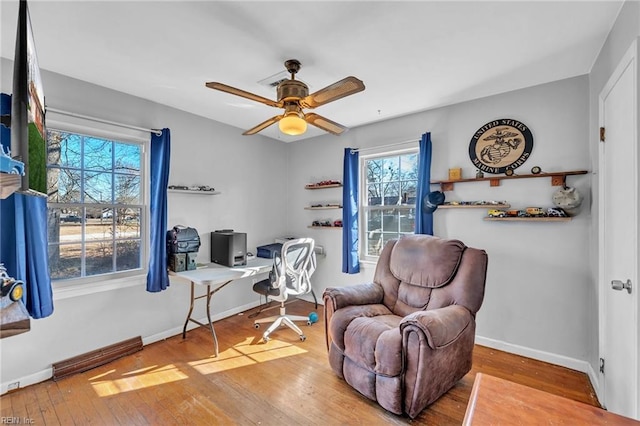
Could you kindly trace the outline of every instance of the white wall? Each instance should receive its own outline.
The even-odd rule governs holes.
[[[569,223],[489,222],[481,220],[487,211],[472,209],[439,209],[434,216],[435,235],[459,239],[471,246],[486,249],[489,259],[486,296],[478,317],[479,342],[586,370],[595,315],[589,264],[590,194],[590,175],[569,176],[566,183],[577,188],[585,197],[582,212]],[[318,198],[317,191],[304,191],[304,183],[324,178],[341,178],[343,147],[371,147],[413,139],[417,141],[423,132],[431,131],[433,144],[432,179],[446,179],[449,167],[462,167],[464,177],[472,177],[476,174],[468,155],[470,138],[479,127],[496,118],[512,118],[524,122],[533,131],[534,145],[532,155],[516,173],[530,173],[531,166],[538,165],[543,171],[590,170],[588,126],[589,120],[588,77],[582,76],[407,116],[353,129],[338,138],[329,135],[291,145],[291,173],[290,222],[296,235],[310,235],[327,248],[327,258],[320,261],[314,280],[315,291],[320,294],[326,286],[347,285],[372,280],[373,266],[366,265],[362,273],[350,276],[341,273],[341,233],[334,230],[318,230],[305,228],[318,214],[301,209]],[[552,207],[551,196],[558,187],[551,187],[550,178],[505,180],[500,187],[490,187],[488,182],[462,183],[446,194],[448,200],[507,200],[515,209],[530,206]]]
[[[259,136],[247,137],[241,135],[242,131],[213,121],[141,99],[52,73],[44,72],[43,77],[47,106],[147,128],[171,128],[171,166],[170,183],[210,185],[222,192],[218,196],[169,194],[169,212],[168,225],[182,224],[196,227],[203,241],[197,261],[206,262],[209,256],[209,233],[215,229],[231,228],[248,234],[248,249],[255,252],[256,246],[272,242],[274,238],[286,233],[287,175],[287,149],[286,144]],[[46,319],[32,320],[30,332],[0,340],[2,393],[8,384],[20,379],[23,385],[49,378],[52,363],[132,337],[140,335],[147,342],[181,332],[188,308],[188,284],[173,282],[167,291],[149,294],[145,289],[145,276],[123,281],[123,289],[64,299],[54,289],[54,314]],[[229,315],[259,303],[259,296],[251,291],[251,279],[236,281],[216,295],[213,313]],[[2,92],[11,93],[12,62],[2,59]],[[196,306],[196,318],[205,318],[204,303]]]

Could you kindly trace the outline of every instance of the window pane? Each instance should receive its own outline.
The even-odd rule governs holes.
[[[112,203],[112,179],[113,175],[110,173],[103,173],[85,172],[85,179],[84,202],[87,203]]]
[[[383,209],[382,212],[382,221],[383,223],[382,228],[384,232],[393,232],[397,233],[399,229],[399,217],[397,209]]]
[[[50,275],[52,279],[71,278],[81,277],[81,244],[67,244],[59,245],[51,244],[49,247],[49,263]]]
[[[383,181],[387,182],[392,181],[397,181],[399,178],[399,157],[392,157],[383,159]]]
[[[81,174],[80,170],[51,168],[47,170],[48,194],[48,202],[65,203],[80,203],[81,179]]]
[[[366,163],[367,177],[367,181],[370,183],[382,182],[382,172],[383,162],[380,158],[375,160],[368,160]]]
[[[140,194],[140,177],[135,175],[115,175],[115,202],[121,204],[140,204],[141,199]]]
[[[118,271],[134,269],[140,268],[141,261],[140,244],[140,240],[130,240],[126,241],[118,241],[117,244],[116,270]]]
[[[372,206],[375,205],[382,205],[382,185],[378,184],[374,184],[372,185],[367,185],[368,201],[368,205]]]
[[[81,207],[76,209],[49,209],[47,226],[48,238],[48,243],[59,243],[80,242],[82,233],[82,211]]]
[[[124,209],[117,209],[116,230],[116,239],[131,238],[140,238],[140,220],[141,209],[122,208]]]
[[[400,156],[400,180],[417,180],[418,164],[418,158],[417,154],[409,154]]]
[[[81,137],[77,135],[53,130],[48,132],[48,163],[51,165],[57,165],[62,167],[77,168],[81,168]]]
[[[103,241],[107,240],[110,241],[114,238],[114,233],[113,218],[101,218],[96,218],[86,219],[87,222],[85,230],[85,237],[87,241],[96,241],[100,240]]]
[[[86,256],[85,260],[86,268],[86,276],[108,273],[113,271],[113,244],[110,240],[109,242],[89,243],[86,244]]]
[[[112,170],[113,142],[102,139],[90,137],[84,137],[84,168],[86,169],[107,171],[108,170]]]
[[[413,233],[415,229],[415,209],[411,209],[409,210],[401,211],[399,216],[400,230],[401,233]]]
[[[383,184],[384,193],[384,197],[383,201],[384,205],[395,205],[399,203],[400,197],[400,186],[398,182],[390,183]]]
[[[115,162],[114,171],[121,173],[135,174],[139,174],[141,162],[141,147],[138,145],[119,143],[115,143]]]
[[[414,180],[412,181],[402,181],[400,184],[401,204],[406,205],[406,204],[415,205],[416,201],[417,182]]]

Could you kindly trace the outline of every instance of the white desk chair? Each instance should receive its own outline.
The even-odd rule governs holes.
[[[274,264],[269,278],[254,284],[253,290],[271,300],[280,302],[279,315],[255,320],[253,325],[256,329],[260,328],[260,324],[274,321],[263,334],[263,340],[267,342],[271,333],[282,325],[286,325],[298,333],[303,342],[307,337],[293,321],[304,321],[311,325],[310,319],[305,316],[286,315],[285,308],[285,302],[289,296],[298,296],[306,294],[312,291],[310,278],[316,268],[316,256],[314,251],[315,241],[310,238],[301,238],[284,242],[281,253],[274,255]]]

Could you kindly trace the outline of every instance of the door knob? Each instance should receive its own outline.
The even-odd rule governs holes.
[[[626,289],[629,294],[631,293],[632,289],[632,284],[629,278],[627,281],[623,282],[619,280],[613,280],[611,281],[611,285],[612,289],[620,291],[624,289]]]

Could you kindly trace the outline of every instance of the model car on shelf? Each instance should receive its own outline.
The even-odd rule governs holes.
[[[562,208],[552,207],[547,209],[547,216],[550,217],[568,217],[568,215]]]
[[[315,188],[329,186],[337,185],[341,185],[341,182],[336,180],[326,180],[318,182],[308,184],[304,187],[309,188]]]
[[[526,213],[531,217],[543,217],[548,216],[546,212],[543,208],[539,207],[527,207],[526,209]]]
[[[335,220],[333,224],[334,227],[342,227],[343,225],[343,224],[342,220]]]
[[[506,216],[506,212],[504,210],[494,209],[489,209],[487,215],[488,213],[488,217],[504,217]]]
[[[0,264],[0,276],[1,292],[1,296],[4,297],[8,295],[11,300],[15,302],[21,299],[24,291],[23,286],[23,282],[8,276],[6,269],[3,264]]]

